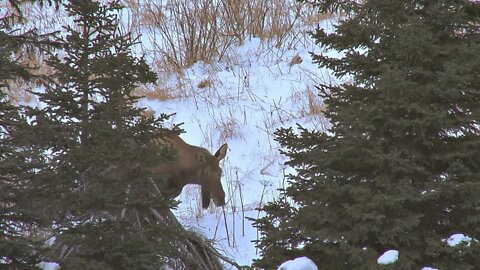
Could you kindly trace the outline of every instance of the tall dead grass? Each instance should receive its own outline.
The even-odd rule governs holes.
[[[293,31],[300,21],[303,25],[319,14],[309,5],[290,0],[239,0],[231,1],[209,0],[171,0],[166,2],[151,0],[140,1],[126,0],[127,4],[132,11],[132,27],[147,36],[149,44],[144,47],[152,57],[159,71],[181,73],[183,69],[191,66],[198,61],[209,63],[229,57],[229,49],[234,45],[241,45],[247,38],[259,38],[272,44],[277,48],[286,47],[291,47],[302,38],[297,37],[307,31]]]

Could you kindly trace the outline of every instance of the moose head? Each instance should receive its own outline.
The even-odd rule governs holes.
[[[225,194],[221,182],[222,171],[220,167],[220,161],[225,158],[228,146],[224,143],[213,155],[206,149],[188,144],[176,135],[170,135],[157,141],[160,145],[166,145],[176,151],[177,158],[174,163],[161,164],[152,168],[151,171],[155,173],[161,173],[168,176],[168,184],[174,195],[178,196],[185,185],[190,184],[197,184],[201,186],[202,206],[205,210],[209,205],[212,198],[216,206],[225,206]]]

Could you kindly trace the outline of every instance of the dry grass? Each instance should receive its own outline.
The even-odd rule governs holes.
[[[199,61],[211,62],[211,60],[220,55],[224,47],[228,45],[228,39],[220,37],[219,29],[221,28],[217,19],[217,14],[221,13],[219,1],[209,0],[190,1],[186,0],[176,0],[170,1],[163,5],[152,1],[145,1],[141,6],[129,0],[130,7],[140,20],[134,22],[139,30],[145,32],[151,40],[151,43],[154,47],[152,53],[157,64],[160,69],[159,71],[178,72],[190,66]]]
[[[307,27],[311,30],[314,30],[315,27],[317,27],[318,23],[324,20],[331,18],[333,16],[330,14],[323,13],[317,12],[319,11],[314,8],[307,8],[303,10],[302,11],[302,15],[300,18],[302,22],[302,26],[303,25]]]
[[[322,100],[318,95],[317,91],[311,89],[310,85],[307,89],[299,90],[293,92],[291,97],[292,103],[300,105],[297,114],[296,112],[297,117],[313,116],[322,115],[326,109],[325,105]]]
[[[144,87],[137,88],[135,92],[136,95],[145,97],[148,99],[169,100],[185,97],[185,95],[180,89],[182,88],[173,87],[169,88],[161,86],[156,86],[152,88]]]
[[[200,89],[207,88],[205,87],[210,87],[214,84],[213,83],[210,79],[205,79],[203,80],[197,84],[197,87]]]
[[[290,49],[307,36],[307,31],[313,29],[304,29],[306,21],[313,27],[317,25],[312,22],[322,18],[311,5],[288,0],[278,0],[273,2],[268,0],[240,0],[232,1],[198,0],[194,1],[184,0],[172,0],[162,4],[152,0],[145,1],[141,4],[133,0],[125,1],[133,14],[131,20],[133,27],[149,38],[153,48],[145,53],[151,56],[156,64],[157,71],[165,73],[180,73],[186,68],[199,61],[209,63],[232,58],[232,46],[241,45],[247,39],[252,37],[259,38],[278,48]],[[298,31],[297,27],[302,27],[302,31]]]
[[[232,138],[234,138],[239,135],[239,130],[240,128],[237,120],[232,117],[231,117],[225,119],[221,119],[221,120],[216,122],[216,126],[215,128],[217,132],[215,132],[219,134],[219,140],[222,142],[227,141]]]
[[[297,54],[294,56],[293,56],[289,63],[290,68],[291,66],[299,64],[303,62],[303,59]]]
[[[315,115],[322,114],[324,113],[326,108],[320,97],[309,88],[307,88],[306,92],[308,104],[308,115]]]
[[[307,36],[306,30],[312,30],[320,20],[325,19],[326,15],[318,13],[311,5],[289,0],[270,1],[266,0],[239,0],[233,1],[199,0],[194,1],[184,0],[159,1],[153,0],[140,1],[132,0],[123,0],[128,8],[128,18],[121,20],[128,25],[127,29],[134,31],[150,40],[148,46],[144,46],[142,51],[150,58],[154,70],[167,77],[171,74],[181,75],[184,69],[200,61],[211,63],[223,60],[234,62],[236,57],[233,47],[241,44],[247,39],[255,37],[265,41],[265,48],[271,48],[271,44],[278,48],[290,49]],[[30,19],[29,24],[46,31],[56,25],[60,25],[66,22],[65,16],[48,16],[53,10],[39,9],[37,5],[26,4],[23,9]],[[160,82],[160,87],[153,89],[140,89],[140,93],[148,98],[163,100],[187,96],[186,92],[190,90]],[[204,80],[196,85],[199,89],[212,87],[213,81]],[[290,66],[298,64],[301,59],[297,56],[291,59]],[[48,73],[48,67],[43,67],[35,73]]]

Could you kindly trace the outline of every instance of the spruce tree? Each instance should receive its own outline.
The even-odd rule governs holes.
[[[32,143],[33,134],[29,125],[29,120],[26,116],[26,108],[15,104],[10,95],[16,91],[26,91],[25,84],[34,82],[39,76],[30,73],[37,68],[26,61],[45,50],[59,44],[50,40],[51,34],[39,35],[35,29],[28,30],[22,23],[25,19],[21,11],[19,1],[10,0],[11,12],[3,12],[0,21],[0,255],[0,269],[37,269],[36,264],[41,261],[40,252],[44,243],[41,229],[48,225],[48,220],[43,214],[42,209],[46,202],[49,195],[48,187],[43,186],[43,180],[36,177],[36,173],[43,168],[42,155]],[[44,1],[37,1],[42,5]]]
[[[55,73],[45,85],[45,92],[38,95],[44,106],[40,109],[32,109],[29,115],[36,135],[36,144],[45,154],[47,169],[37,173],[37,177],[48,180],[57,196],[51,196],[52,202],[46,212],[51,219],[53,234],[55,241],[51,248],[42,254],[50,260],[60,262],[62,269],[160,269],[167,266],[176,269],[193,269],[218,270],[223,268],[219,259],[234,264],[217,252],[202,236],[186,231],[169,209],[176,206],[167,187],[165,175],[152,174],[149,168],[160,163],[173,161],[176,153],[167,147],[161,147],[155,143],[164,136],[181,131],[176,125],[172,130],[163,128],[163,122],[169,117],[163,114],[159,118],[143,117],[143,110],[136,106],[138,98],[133,92],[141,84],[154,83],[156,78],[143,57],[135,57],[131,49],[136,42],[129,33],[122,33],[118,24],[118,15],[122,8],[117,1],[102,4],[95,1],[73,1],[65,7],[74,24],[66,27],[66,34],[60,42],[66,44],[65,49],[51,56],[47,62],[53,69]]]
[[[39,97],[44,106],[31,110],[30,114],[37,137],[36,143],[45,154],[50,182],[57,196],[51,196],[51,206],[46,210],[51,218],[55,242],[49,253],[43,253],[51,260],[59,262],[64,269],[160,269],[166,261],[179,258],[178,249],[172,245],[177,229],[158,222],[155,215],[166,212],[174,205],[172,200],[164,194],[164,180],[162,176],[150,174],[148,168],[154,164],[171,160],[173,156],[169,151],[162,151],[152,143],[154,137],[171,132],[161,128],[166,116],[158,118],[142,117],[143,110],[135,106],[138,99],[133,92],[139,85],[156,82],[156,75],[151,71],[144,58],[133,56],[132,47],[136,41],[130,34],[121,32],[117,16],[121,9],[117,0],[103,5],[95,1],[73,1],[65,7],[74,24],[65,27],[66,35],[59,41],[66,44],[63,50],[51,55],[47,62],[54,72]]]
[[[376,0],[354,1],[318,1],[314,2],[321,12],[338,12],[343,15],[331,33],[320,28],[312,35],[324,49],[341,52],[336,58],[327,53],[312,56],[321,68],[327,68],[344,83],[320,85],[319,89],[327,107],[326,115],[333,125],[327,133],[299,127],[298,132],[290,128],[277,130],[277,138],[296,173],[289,176],[289,185],[281,193],[280,198],[264,207],[267,216],[255,221],[263,236],[257,244],[263,256],[254,265],[270,269],[288,259],[298,256],[309,256],[322,269],[420,269],[425,266],[441,269],[480,269],[480,218],[478,214],[480,202],[480,122],[480,2],[445,0],[437,1],[394,1]],[[375,259],[389,249],[399,250],[399,261],[389,266],[378,266]],[[475,240],[450,248],[444,240],[454,233],[463,233]]]
[[[58,261],[63,269],[158,269],[167,266],[177,269],[223,269],[218,258],[239,267],[220,254],[200,235],[186,231],[169,209],[176,205],[166,189],[164,175],[153,175],[148,168],[159,163],[172,161],[175,155],[174,151],[156,146],[153,139],[179,132],[178,126],[169,131],[161,125],[168,116],[162,114],[160,118],[143,117],[143,110],[136,107],[137,97],[132,93],[139,84],[152,83],[157,79],[143,58],[134,56],[131,48],[136,42],[129,33],[121,33],[117,16],[122,10],[117,1],[104,4],[93,1],[72,1],[66,7],[73,25],[65,27],[66,33],[56,42],[47,43],[63,46],[49,55],[48,63],[55,74],[42,77],[44,93],[36,93],[41,103],[37,108],[12,106],[4,92],[12,78],[30,79],[33,75],[13,57],[24,44],[46,45],[33,31],[19,37],[0,30],[2,37],[9,37],[0,40],[0,81],[1,85],[0,106],[0,219],[0,268],[17,269],[34,269],[39,261]],[[11,0],[12,7],[20,8],[20,2]]]
[[[41,225],[41,218],[30,206],[30,198],[26,198],[27,190],[31,190],[31,183],[26,182],[24,176],[28,171],[32,169],[31,163],[24,158],[26,149],[19,149],[19,144],[11,138],[19,130],[21,130],[20,126],[24,125],[24,120],[20,115],[20,108],[13,105],[8,97],[5,93],[6,87],[0,87],[1,90],[0,95],[0,254],[2,254],[0,264],[0,268],[7,267],[10,269],[32,269],[39,260],[35,255],[35,251],[41,244],[32,237],[25,237],[32,228]],[[0,78],[0,83],[6,82]]]

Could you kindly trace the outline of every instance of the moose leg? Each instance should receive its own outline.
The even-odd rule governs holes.
[[[207,209],[209,206],[211,198],[210,192],[208,192],[202,185],[201,189],[202,203],[202,207],[203,209]]]

